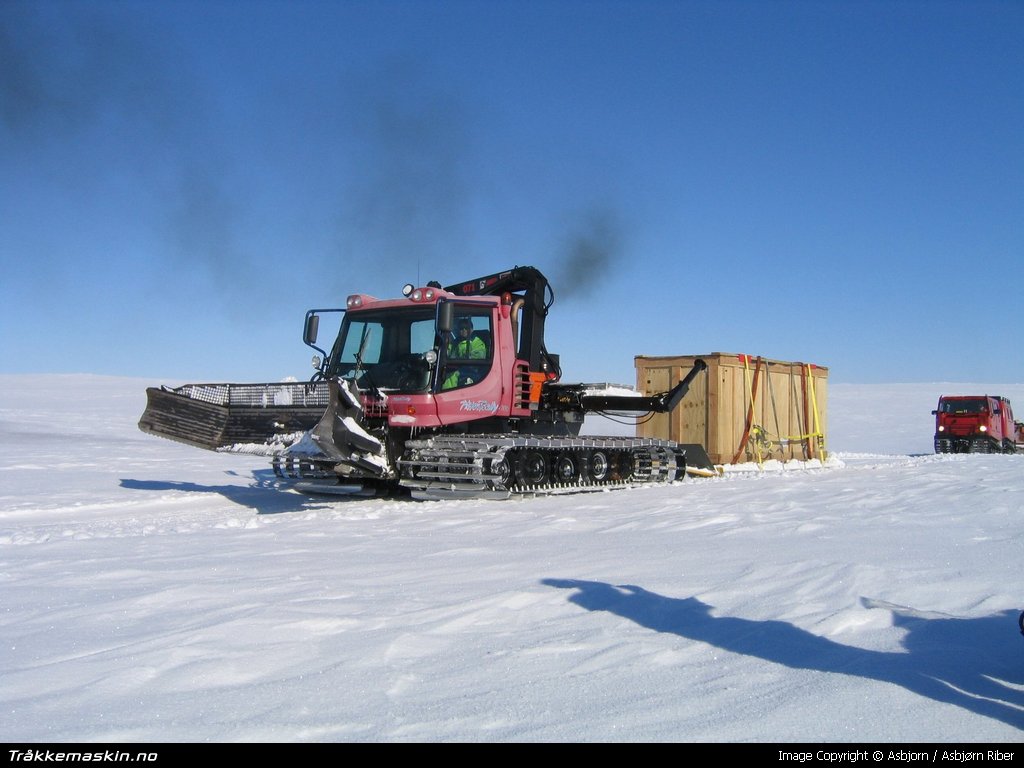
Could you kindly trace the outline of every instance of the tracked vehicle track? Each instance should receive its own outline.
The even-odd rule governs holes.
[[[563,493],[642,485],[670,483],[685,476],[685,449],[670,441],[621,437],[542,438],[516,435],[439,436],[408,441],[402,459],[398,462],[401,470],[400,485],[410,490],[412,498],[427,499],[452,498],[508,498],[512,496]]]

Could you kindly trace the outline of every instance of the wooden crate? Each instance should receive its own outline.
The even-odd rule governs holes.
[[[637,427],[637,436],[667,439],[682,443],[701,443],[714,464],[820,459],[826,459],[827,405],[827,368],[807,363],[779,361],[756,356],[721,353],[703,355],[673,356],[635,356],[637,389],[647,395],[667,391],[691,370],[696,359],[703,359],[708,367],[692,381],[688,394],[671,414],[655,414]]]

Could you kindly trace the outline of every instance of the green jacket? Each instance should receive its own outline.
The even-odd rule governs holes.
[[[465,359],[482,359],[486,357],[486,347],[482,339],[476,336],[470,336],[469,339],[456,341],[450,344],[448,350],[448,354],[449,358]]]
[[[486,345],[478,336],[471,336],[467,339],[455,341],[449,344],[448,351],[448,359],[486,359]],[[443,390],[451,389],[461,385],[473,383],[473,378],[479,375],[478,368],[474,367],[469,370],[458,368],[451,370],[445,379],[442,385]]]

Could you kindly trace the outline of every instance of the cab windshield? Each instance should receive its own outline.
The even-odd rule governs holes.
[[[988,409],[986,400],[980,398],[976,399],[944,400],[939,409],[941,413],[950,414],[971,414],[986,413]]]
[[[412,392],[426,391],[430,383],[430,369],[424,354],[436,347],[435,313],[431,307],[383,312],[347,313],[332,353],[328,374],[343,377],[354,377],[359,387]]]

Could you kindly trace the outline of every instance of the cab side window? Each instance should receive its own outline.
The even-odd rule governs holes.
[[[447,342],[445,363],[441,373],[441,390],[449,390],[473,385],[481,381],[490,370],[493,358],[491,321],[490,314],[483,315],[461,314],[457,312],[455,325],[451,335]]]

